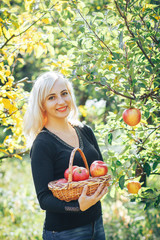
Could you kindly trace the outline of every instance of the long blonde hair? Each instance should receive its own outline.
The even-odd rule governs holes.
[[[44,116],[43,103],[47,95],[48,95],[57,79],[63,79],[65,82],[68,90],[71,96],[72,102],[72,106],[71,111],[68,117],[68,121],[73,125],[81,125],[81,124],[78,120],[78,110],[76,105],[75,98],[72,85],[70,81],[61,74],[61,73],[57,72],[49,71],[51,72],[46,72],[40,75],[35,82],[31,91],[28,102],[28,106],[26,112],[24,116],[24,133],[27,139],[29,145],[32,143],[38,134],[42,129],[44,126],[44,120],[45,122]]]

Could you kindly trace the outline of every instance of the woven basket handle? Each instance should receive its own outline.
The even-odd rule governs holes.
[[[86,168],[87,168],[88,172],[89,171],[89,167],[85,156],[81,149],[79,148],[74,148],[72,152],[71,153],[69,163],[69,170],[68,183],[72,182],[72,170],[73,162],[76,151],[80,151],[79,152],[82,158]]]

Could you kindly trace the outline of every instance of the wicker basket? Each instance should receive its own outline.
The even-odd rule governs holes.
[[[52,191],[53,195],[59,199],[68,202],[73,200],[77,200],[81,194],[85,185],[88,185],[87,195],[89,196],[93,194],[96,191],[100,184],[103,184],[103,188],[107,186],[109,186],[109,180],[111,179],[111,175],[106,175],[98,177],[89,177],[89,179],[81,181],[72,181],[72,170],[73,162],[76,151],[80,151],[79,152],[84,162],[86,168],[89,170],[88,164],[86,158],[84,154],[80,148],[74,148],[70,156],[69,167],[69,173],[68,182],[66,183],[57,183],[58,180],[49,182],[48,184],[48,188]]]

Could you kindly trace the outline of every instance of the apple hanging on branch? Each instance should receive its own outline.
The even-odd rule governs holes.
[[[134,126],[138,124],[141,120],[141,113],[139,109],[134,108],[130,108],[125,110],[124,111],[122,115],[123,119],[126,124],[130,126]]]
[[[141,188],[141,184],[137,181],[132,181],[128,183],[127,186],[128,192],[132,194],[137,194],[140,188]]]

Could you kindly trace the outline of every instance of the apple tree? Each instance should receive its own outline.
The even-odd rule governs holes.
[[[94,84],[100,88],[106,90],[106,95],[110,96],[114,95],[119,109],[118,113],[109,112],[107,118],[107,124],[102,124],[97,126],[102,145],[106,146],[107,141],[106,157],[107,161],[111,168],[115,180],[122,190],[126,185],[127,181],[137,179],[141,182],[143,187],[136,198],[146,203],[146,207],[153,205],[157,207],[160,201],[160,193],[158,187],[153,187],[151,181],[148,185],[148,181],[153,175],[157,176],[160,175],[159,167],[160,157],[159,137],[160,129],[160,119],[159,106],[160,100],[159,96],[160,78],[160,57],[159,53],[160,41],[160,35],[159,26],[160,22],[159,9],[158,5],[154,4],[150,4],[145,1],[122,1],[112,1],[100,12],[96,12],[86,15],[77,10],[82,19],[84,20],[86,28],[83,33],[87,36],[87,43],[90,42],[89,49],[92,56],[89,63],[85,67],[84,73],[84,66],[77,68],[77,75],[84,79],[84,82]],[[141,111],[142,117],[140,124],[131,127],[123,122],[122,115],[123,111],[130,108],[136,108]],[[85,38],[80,42],[83,42]]]

